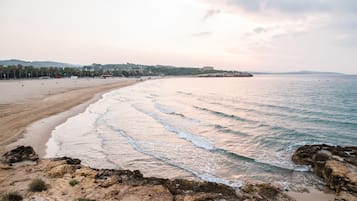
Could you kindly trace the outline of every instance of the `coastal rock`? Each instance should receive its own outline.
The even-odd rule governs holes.
[[[259,184],[247,184],[242,187],[241,188],[241,194],[242,200],[263,201],[294,201],[295,199],[285,194],[282,189],[278,187],[271,184],[263,183]]]
[[[341,191],[346,191],[356,196],[357,196],[357,147],[348,147],[332,146],[323,144],[321,145],[306,145],[301,147],[296,150],[292,157],[292,159],[295,163],[305,165],[310,165],[313,169],[314,173],[323,178],[326,183],[328,187],[332,189],[338,193]]]
[[[88,167],[82,167],[79,169],[77,169],[76,173],[75,171],[75,176],[85,177],[88,178],[95,179],[96,175],[97,175],[97,171],[92,169]]]
[[[105,195],[104,199],[102,200],[112,200],[131,201],[136,200],[145,201],[149,201],[153,200],[158,201],[166,201],[173,200],[173,196],[170,193],[165,187],[159,185],[155,185],[153,186],[140,186],[129,188],[125,191],[123,192],[116,191],[112,191]]]
[[[108,187],[112,185],[117,183],[121,183],[134,186],[142,185],[146,182],[143,178],[143,176],[140,171],[136,170],[135,171],[125,170],[124,170],[103,169],[100,170],[99,169],[95,177],[96,181],[103,187]]]
[[[213,182],[197,181],[188,180],[180,179],[177,179],[173,180],[167,180],[164,184],[169,190],[173,195],[184,194],[197,193],[206,192],[220,194],[224,194],[228,196],[235,197],[236,195],[236,190],[233,188],[226,185]]]
[[[54,161],[64,161],[67,163],[65,164],[75,165],[79,165],[81,164],[81,160],[79,159],[75,159],[68,157],[61,157],[52,159]]]
[[[95,177],[97,183],[99,183],[99,186],[107,188],[118,183],[134,186],[143,186],[150,185],[148,186],[159,185],[164,186],[173,195],[177,197],[176,201],[177,200],[189,200],[191,199],[196,200],[195,196],[196,197],[208,197],[214,200],[216,200],[212,198],[217,198],[229,200],[237,200],[237,194],[235,189],[231,187],[225,185],[212,182],[199,181],[195,181],[180,179],[171,180],[167,179],[151,177],[145,178],[138,169],[134,171],[126,170],[111,170],[103,169],[99,170]]]
[[[48,175],[50,177],[61,178],[66,174],[73,174],[75,171],[76,169],[77,168],[71,165],[65,164],[60,164],[62,165],[55,166],[51,168],[46,171],[46,175]]]
[[[98,171],[95,177],[96,182],[102,187],[108,188],[116,184],[123,184],[133,186],[161,186],[165,188],[171,195],[175,197],[175,200],[228,200],[238,200],[237,191],[233,188],[225,185],[212,182],[199,181],[195,181],[180,179],[171,180],[167,179],[151,177],[143,177],[140,171],[136,170],[135,171],[125,170],[111,170],[103,169]]]
[[[10,151],[5,153],[2,157],[2,161],[5,163],[10,164],[25,161],[37,161],[39,158],[37,154],[35,153],[34,149],[30,146],[20,146]]]
[[[293,201],[281,189],[273,187],[265,186],[243,187],[241,191],[232,187],[226,185],[213,182],[199,181],[194,181],[182,179],[170,179],[151,177],[144,177],[140,171],[104,169],[95,169],[81,165],[79,160],[64,157],[49,160],[45,159],[41,160],[34,164],[30,164],[26,166],[14,166],[9,169],[0,171],[0,195],[9,192],[18,192],[25,196],[23,200],[72,200],[75,198],[87,198],[91,200],[153,200],[202,201],[207,200],[214,201],[236,201],[249,200],[253,201],[262,200],[278,200]],[[35,178],[41,178],[48,184],[49,190],[39,194],[28,192],[28,186],[30,181]],[[75,186],[70,186],[71,180],[77,180],[78,184]]]
[[[56,158],[52,159],[52,162],[47,165],[46,170],[46,175],[51,177],[60,178],[64,176],[66,174],[73,174],[76,170],[77,169],[81,168],[80,163],[82,162],[78,159],[74,159],[67,157],[59,157],[61,158]]]

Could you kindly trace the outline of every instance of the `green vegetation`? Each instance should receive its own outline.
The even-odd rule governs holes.
[[[87,66],[79,67],[67,67],[63,68],[59,67],[39,67],[17,65],[1,66],[0,64],[0,79],[21,79],[44,78],[58,78],[75,76],[82,77],[98,77],[103,75],[117,77],[126,77],[149,76],[193,76],[201,74],[218,73],[231,72],[233,71],[214,70],[212,67],[207,69],[207,68],[178,67],[157,65],[153,66],[147,65],[141,65],[128,63],[126,64],[109,64],[105,65],[95,64]]]
[[[159,66],[152,66],[154,67],[149,67],[145,70],[155,75],[160,75],[160,74],[164,75],[173,76],[194,75],[197,75],[205,73],[217,73],[226,72],[228,71],[218,70],[203,70],[199,68],[190,68],[186,67],[180,68],[175,67]]]
[[[29,185],[29,191],[34,192],[40,192],[46,190],[47,190],[47,186],[45,182],[41,179],[33,179],[31,183]]]
[[[53,77],[51,78],[59,77],[57,78],[64,77],[76,76],[83,77],[91,77],[98,76],[102,75],[102,72],[88,72],[81,69],[83,68],[72,68],[68,67],[64,68],[52,67],[45,67],[37,68],[30,66],[15,65],[13,66],[1,66],[0,64],[0,79],[27,79],[45,77]]]
[[[2,201],[22,201],[23,199],[23,197],[19,194],[16,192],[9,192],[11,193],[6,193],[2,195],[1,200]]]
[[[69,183],[71,186],[75,186],[75,185],[79,184],[79,181],[74,179],[72,180],[70,180]]]

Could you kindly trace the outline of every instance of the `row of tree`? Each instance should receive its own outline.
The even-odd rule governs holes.
[[[199,68],[184,68],[161,66],[147,66],[144,68],[138,70],[122,69],[118,68],[112,69],[99,68],[95,69],[89,69],[85,67],[81,68],[65,67],[66,68],[52,67],[44,67],[38,68],[30,66],[15,65],[9,66],[0,66],[0,79],[27,79],[45,77],[57,78],[66,77],[76,76],[81,77],[98,77],[104,75],[108,75],[116,77],[144,76],[161,76],[166,75],[173,76],[190,75],[194,76],[200,74],[228,72],[229,71],[215,70],[203,70]]]
[[[11,66],[0,66],[0,79],[27,79],[45,77],[57,78],[66,77],[76,76],[81,77],[96,77],[108,74],[112,76],[139,76],[139,74],[135,72],[119,71],[115,71],[111,72],[103,70],[90,71],[80,68],[72,68],[68,67],[64,68],[52,67],[45,67],[37,68],[30,66],[15,65]]]

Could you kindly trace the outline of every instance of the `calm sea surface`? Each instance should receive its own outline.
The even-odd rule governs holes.
[[[319,182],[320,181],[308,172],[308,168],[294,165],[290,159],[292,154],[299,146],[307,144],[325,143],[335,145],[357,145],[357,76],[290,76],[258,76],[251,78],[174,78],[151,80],[105,94],[102,99],[88,107],[85,112],[71,118],[54,130],[48,144],[47,157],[68,156],[82,159],[83,163],[98,168],[112,168],[139,169],[147,176],[155,176],[171,178],[186,178],[220,182],[237,187],[247,180],[273,181],[288,186]]]

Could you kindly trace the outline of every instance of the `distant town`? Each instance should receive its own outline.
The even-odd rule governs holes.
[[[145,65],[129,63],[123,64],[101,64],[93,63],[92,65],[80,66],[55,62],[27,62],[19,60],[4,60],[0,62],[0,79],[16,79],[45,78],[83,77],[99,77],[103,78],[114,77],[130,77],[153,76],[186,76],[209,77],[252,77],[253,75],[247,72],[234,71],[218,70],[211,66],[206,66],[198,68],[196,67],[182,67],[159,65]]]

